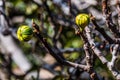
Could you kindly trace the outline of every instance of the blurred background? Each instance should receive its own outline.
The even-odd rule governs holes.
[[[104,15],[103,17],[102,12],[102,7],[101,5],[102,1],[100,0],[0,0],[0,80],[88,80],[89,78],[89,74],[83,70],[77,69],[59,64],[48,52],[43,46],[41,42],[35,37],[33,37],[30,41],[26,42],[22,42],[17,39],[16,33],[18,28],[22,25],[27,25],[31,27],[32,27],[32,19],[36,20],[35,21],[39,26],[41,33],[46,39],[47,41],[50,45],[53,50],[56,51],[55,48],[58,48],[63,54],[66,59],[73,62],[86,64],[85,63],[85,56],[83,48],[83,42],[80,37],[75,34],[75,25],[76,27],[74,20],[75,20],[75,16],[80,13],[88,13],[86,14],[92,13],[93,16],[95,16],[97,22],[100,26],[100,27],[104,28],[108,35],[112,36],[113,37],[108,28],[106,27]],[[114,78],[107,68],[96,58],[95,64],[94,68],[99,75],[101,77],[105,79],[106,80],[114,80]],[[110,7],[112,11],[113,23],[118,24],[117,18],[116,1],[117,0],[110,0],[111,7],[110,5]],[[110,53],[109,50],[109,45],[106,49],[102,50],[109,61],[111,59],[111,55],[106,53]],[[95,41],[99,43],[103,41],[98,37],[95,37]],[[94,30],[94,32],[95,36],[100,36],[98,32]],[[117,65],[117,69],[120,69],[118,63]],[[90,21],[90,26],[92,27],[93,25]]]

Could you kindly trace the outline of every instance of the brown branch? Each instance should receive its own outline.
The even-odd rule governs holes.
[[[56,43],[60,37],[63,27],[61,26],[60,26],[58,31],[53,41],[54,41],[54,46],[56,46]]]
[[[107,5],[108,0],[102,0],[102,10],[103,14],[108,14],[109,10],[108,3]]]
[[[118,29],[120,33],[120,1],[118,0],[116,0],[116,4],[118,13],[118,26],[119,24]]]
[[[96,30],[100,32],[105,39],[111,44],[112,43],[114,43],[114,41],[111,37],[107,35],[104,29],[99,26],[96,22],[95,18],[92,14],[91,16],[91,20],[94,25]]]
[[[52,23],[54,27],[53,30],[54,28],[55,33],[53,37],[53,40],[55,40],[56,35],[57,37],[57,31],[59,30],[57,30],[59,26],[60,25],[56,22],[55,17],[56,16],[53,16],[52,12],[47,3],[47,0],[42,0],[44,7],[47,12]]]
[[[34,23],[36,22],[33,22],[32,27],[33,27],[35,36],[41,41],[43,45],[47,50],[59,63],[63,65],[75,67],[73,68],[80,68],[84,70],[87,70],[87,66],[85,65],[75,63],[65,60],[66,59],[61,56],[55,53],[47,42],[42,36],[40,33],[39,29],[37,28],[38,26]],[[59,52],[59,54],[60,54],[60,53]],[[61,54],[62,54],[62,53],[61,52]]]
[[[120,38],[117,38],[113,39],[109,36],[108,36],[103,28],[99,28],[101,27],[96,23],[95,18],[95,17],[91,15],[91,20],[94,25],[96,30],[100,32],[105,39],[110,43],[108,44],[120,44]]]
[[[110,4],[108,4],[108,0],[102,0],[102,11],[105,16],[106,20],[107,27],[111,30],[111,33],[112,31],[115,36],[116,37],[120,37],[120,34],[118,30],[117,31],[117,26],[113,23],[112,16],[112,12],[110,10]]]

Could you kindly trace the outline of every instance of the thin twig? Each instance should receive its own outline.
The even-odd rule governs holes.
[[[94,39],[92,39],[91,34],[91,32],[89,28],[87,27],[85,28],[86,34],[86,36],[91,47],[91,48],[98,57],[102,62],[104,64],[106,64],[108,62],[104,56],[103,55],[101,51],[97,48],[95,44]]]
[[[50,46],[47,42],[42,36],[40,33],[39,29],[37,27],[39,26],[35,26],[37,25],[33,22],[33,25],[32,26],[34,30],[34,32],[37,38],[42,42],[44,46],[47,50],[59,63],[63,65],[75,67],[73,68],[80,68],[84,70],[87,70],[87,66],[85,65],[75,63],[68,61],[64,59],[59,55],[58,55],[52,50]],[[62,53],[61,52],[61,54],[62,54]]]
[[[96,47],[94,43],[94,38],[93,40],[90,34],[90,31],[88,27],[86,27],[85,31],[86,29],[86,34],[89,42],[94,52],[99,58],[102,62],[103,64],[107,65],[108,68],[112,73],[114,77],[115,75],[116,79],[120,79],[120,75],[118,71],[116,70],[114,66],[116,65],[114,65],[118,56],[117,57],[117,52],[119,48],[119,44],[116,44],[116,45],[113,50],[112,54],[112,58],[111,62],[108,62],[104,56],[103,56],[101,51],[98,49]]]
[[[120,1],[118,0],[116,0],[117,9],[118,13],[118,26],[119,24],[118,29],[120,33]]]
[[[114,43],[113,39],[109,36],[107,35],[104,29],[99,26],[96,22],[95,18],[92,14],[91,16],[91,20],[94,25],[96,30],[100,32],[105,39],[110,43]]]
[[[110,10],[110,4],[108,4],[108,0],[102,0],[102,11],[105,16],[106,20],[107,27],[112,31],[115,36],[116,37],[120,37],[120,34],[116,27],[117,25],[114,24],[112,18],[112,12]]]
[[[112,53],[112,57],[111,61],[107,63],[107,66],[109,70],[110,70],[113,75],[113,77],[114,75],[116,79],[119,80],[120,80],[120,72],[119,74],[118,70],[115,69],[115,65],[116,61],[117,60],[119,55],[118,54],[119,44],[115,44],[117,45],[114,45]]]
[[[91,61],[92,57],[92,53],[91,52],[93,51],[90,50],[89,43],[85,43],[87,44],[84,44],[84,48],[86,56],[86,63],[88,67],[88,73],[89,73],[92,80],[99,80],[99,79],[96,73],[93,68],[92,61],[91,63],[92,59]]]

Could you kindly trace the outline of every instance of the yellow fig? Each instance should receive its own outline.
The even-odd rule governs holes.
[[[90,18],[88,14],[83,14],[85,13],[81,14],[78,14],[75,19],[75,23],[80,27],[80,30],[82,28],[83,29],[89,24],[90,20]]]
[[[33,34],[33,33],[32,29],[28,26],[27,25],[23,25],[19,27],[17,31],[17,36],[20,41],[28,41],[32,38]]]

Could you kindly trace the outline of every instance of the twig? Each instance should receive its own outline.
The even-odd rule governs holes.
[[[91,47],[91,48],[93,51],[102,62],[104,64],[106,64],[108,62],[104,56],[103,55],[101,51],[97,48],[95,44],[94,39],[91,38],[91,33],[90,35],[91,32],[89,28],[87,27],[85,28],[86,34],[86,36]]]
[[[110,43],[114,43],[113,39],[107,35],[104,29],[103,28],[99,28],[101,27],[96,23],[95,17],[92,15],[91,16],[91,20],[94,25],[96,30],[100,32],[105,39]]]
[[[92,54],[90,50],[89,43],[85,43],[87,44],[84,44],[84,48],[86,56],[86,63],[88,67],[88,73],[89,73],[92,80],[99,80],[99,79],[96,73],[93,68],[92,61],[91,63],[92,59],[91,61],[92,57],[91,59],[92,55]]]
[[[54,41],[54,46],[56,46],[56,43],[60,37],[62,30],[62,28],[64,27],[60,26],[58,31],[53,41]]]
[[[60,49],[59,48],[60,52],[64,53],[68,53],[69,54],[73,52],[83,52],[84,51],[82,47],[78,48],[70,48]],[[99,50],[104,50],[109,52],[111,44],[108,44],[104,45],[104,43],[97,43],[99,42],[95,43],[97,48],[101,49]],[[119,50],[120,52],[120,49]]]
[[[70,10],[70,14],[71,16],[72,12],[71,0],[68,0],[69,10]]]
[[[47,0],[42,0],[42,1],[47,12],[54,27],[55,35],[53,37],[53,42],[55,40],[57,33],[58,30],[57,30],[59,26],[59,25],[56,21],[54,15],[53,17],[52,12],[49,7],[47,3]]]
[[[96,80],[95,79],[99,80],[99,79],[96,74],[96,73],[93,69],[91,59],[92,56],[90,55],[91,53],[90,48],[91,50],[91,46],[88,40],[90,39],[86,39],[88,38],[82,33],[85,31],[80,32],[79,28],[75,28],[76,30],[77,35],[80,36],[81,36],[82,40],[83,38],[84,44],[84,49],[86,54],[86,58],[87,68],[88,66],[87,70],[90,74],[92,80]],[[100,60],[105,58],[100,56],[101,57]],[[104,63],[106,63],[106,61],[101,61]],[[97,54],[98,56],[98,53]]]
[[[81,31],[77,28],[76,27],[76,32],[79,37],[80,35],[84,42],[84,49],[86,54],[86,58],[87,68],[88,66],[87,70],[90,74],[92,80],[99,80],[99,79],[96,73],[93,69],[92,65],[91,58],[93,59],[91,55],[90,56],[91,52],[90,49],[92,48],[93,49],[91,46],[90,42],[89,44],[89,39],[87,39],[87,37],[82,33],[85,31],[79,32]],[[96,55],[99,56],[100,60],[105,64],[107,61],[102,55],[101,56],[99,52],[97,52]],[[92,50],[96,52],[97,50],[96,49],[98,48],[93,48],[96,50]],[[103,60],[102,61],[102,59],[103,59]]]
[[[106,20],[107,27],[112,31],[115,36],[116,37],[120,37],[120,34],[116,27],[117,26],[113,23],[112,18],[112,14],[110,10],[109,3],[108,5],[108,0],[102,0],[102,11],[105,16]]]
[[[120,33],[120,1],[118,0],[116,0],[117,9],[118,13],[118,26],[119,24],[118,29]]]
[[[49,9],[49,6],[48,5],[46,6],[47,5],[41,4],[36,1],[36,0],[32,0],[37,6],[41,7],[42,9],[45,8],[45,9],[48,13],[49,16],[54,27],[55,26],[56,27],[57,26],[58,27],[58,26],[62,26],[62,27],[72,27],[72,25],[75,25],[75,23],[73,22],[73,19],[71,19],[71,17],[68,19],[65,18],[64,15],[60,14],[60,16],[58,16],[58,14],[52,13],[52,11]],[[75,13],[72,13],[73,16],[75,16]],[[79,11],[79,10],[75,10],[75,11]],[[56,35],[54,36],[55,39]],[[57,5],[60,5],[60,4],[57,4]],[[48,11],[48,9],[50,10]],[[49,14],[49,12],[51,13]],[[56,31],[58,31],[57,29]],[[43,2],[44,3],[45,1]],[[56,25],[56,24],[58,24]],[[56,33],[58,33],[56,32]],[[46,3],[45,3],[46,4]],[[75,7],[75,6],[74,6]],[[75,8],[74,9],[75,9]],[[51,11],[51,12],[50,11]],[[74,12],[74,11],[73,12]]]
[[[94,38],[93,40],[90,34],[90,31],[88,27],[86,27],[85,31],[86,29],[86,34],[89,42],[94,52],[99,58],[102,62],[103,64],[107,65],[108,69],[112,72],[113,76],[117,77],[115,78],[119,80],[120,79],[120,75],[118,71],[114,69],[116,68],[113,66],[115,66],[115,62],[116,62],[118,55],[117,57],[117,52],[119,48],[119,44],[116,44],[114,48],[113,47],[112,58],[111,62],[108,62],[104,56],[103,56],[101,51],[98,49],[96,47],[94,43]]]
[[[12,68],[12,61],[11,54],[8,54],[8,64],[7,68],[9,73],[8,75],[8,79],[11,80]]]
[[[118,54],[119,44],[116,44],[113,48],[112,54],[112,58],[110,62],[107,63],[107,66],[109,70],[110,70],[113,75],[113,77],[114,75],[117,80],[120,80],[120,74],[115,68],[115,63],[118,58]]]
[[[36,80],[39,80],[40,76],[39,77],[40,73],[40,69],[42,68],[38,67],[37,71],[37,75]]]
[[[5,19],[7,24],[7,28],[10,27],[11,27],[11,25],[8,17],[6,16],[5,11],[5,0],[2,0],[0,3],[1,3],[0,6],[1,6],[0,10],[0,14],[2,14],[3,15]]]
[[[40,7],[42,7],[44,5],[40,4],[39,0],[31,0],[32,2],[36,4]]]
[[[40,33],[39,29],[36,27],[38,27],[33,21],[33,25],[32,26],[34,30],[34,32],[37,38],[42,42],[44,46],[47,50],[59,63],[63,65],[75,67],[73,68],[80,68],[84,70],[87,70],[87,66],[85,65],[75,63],[68,61],[64,59],[60,56],[55,53],[51,48],[49,44],[47,42],[42,36]],[[61,54],[62,54],[62,53],[61,52]]]
[[[108,44],[120,44],[120,38],[117,38],[113,39],[109,36],[108,36],[103,28],[99,28],[101,27],[96,23],[95,18],[95,17],[91,15],[91,20],[94,25],[96,30],[100,32],[105,39],[110,43]]]

